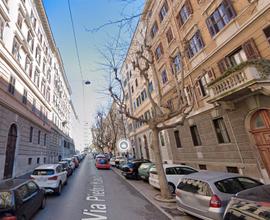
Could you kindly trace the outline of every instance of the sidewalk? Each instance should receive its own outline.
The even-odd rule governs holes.
[[[180,211],[176,208],[176,203],[166,203],[158,202],[158,201],[154,199],[154,196],[159,193],[159,191],[155,189],[149,184],[143,181],[132,180],[128,180],[121,174],[121,170],[120,170],[116,168],[111,168],[111,169],[128,183],[147,199],[147,200],[155,206],[172,220],[192,220],[196,218],[191,217]]]

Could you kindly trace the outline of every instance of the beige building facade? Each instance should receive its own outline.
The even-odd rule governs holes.
[[[235,172],[255,177],[269,182],[270,167],[270,66],[270,0],[251,1],[245,0],[238,1],[222,0],[207,1],[203,0],[166,0],[162,1],[147,1],[145,11],[149,19],[149,41],[155,56],[155,67],[158,72],[158,79],[153,80],[154,93],[158,82],[165,97],[163,102],[173,107],[175,102],[175,89],[172,74],[172,69],[179,75],[184,74],[185,95],[190,102],[190,95],[194,95],[194,105],[193,110],[186,120],[184,126],[164,131],[160,138],[162,149],[163,161],[186,164],[201,169]],[[129,104],[137,116],[144,115],[151,109],[149,100],[142,101],[143,81],[139,81],[136,88],[136,74],[128,79],[126,75],[128,65],[124,64],[122,71],[123,79],[127,81],[128,88],[134,89],[126,89],[129,95]],[[131,123],[129,135],[135,139],[134,144],[145,157],[146,144],[142,141],[145,134],[150,143],[152,141],[147,126],[138,126]],[[140,21],[131,44],[131,48],[139,33]],[[126,57],[132,57],[131,49]],[[127,58],[125,62],[128,63],[133,59]],[[178,77],[179,83],[183,78]]]

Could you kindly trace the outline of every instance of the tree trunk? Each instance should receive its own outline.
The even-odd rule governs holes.
[[[159,177],[159,181],[161,194],[161,197],[165,199],[171,199],[172,197],[171,193],[169,189],[166,177],[163,166],[160,149],[159,142],[159,133],[158,129],[152,129],[152,142],[155,159],[155,163],[157,172]]]

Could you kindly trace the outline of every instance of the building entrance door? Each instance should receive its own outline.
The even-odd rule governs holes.
[[[4,175],[4,179],[7,179],[12,178],[13,172],[14,163],[15,157],[16,146],[17,138],[17,126],[14,124],[12,124],[9,130],[7,144],[6,149],[5,162]]]
[[[269,177],[270,175],[270,111],[268,110],[259,110],[252,116],[251,121],[251,132],[253,135],[258,149],[260,154],[266,170],[267,170]]]

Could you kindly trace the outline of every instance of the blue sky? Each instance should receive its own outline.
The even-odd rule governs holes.
[[[93,121],[96,110],[101,106],[106,106],[109,101],[109,96],[102,94],[108,86],[108,73],[102,69],[100,63],[105,63],[103,58],[98,51],[115,36],[118,30],[116,26],[109,26],[95,33],[87,32],[86,29],[91,29],[108,22],[119,19],[123,10],[123,4],[121,0],[70,0],[78,43],[79,53],[81,60],[83,76],[85,80],[89,80],[93,83],[89,86],[85,86],[85,97],[83,98],[81,78],[76,54],[74,41],[68,7],[68,0],[43,0],[44,4],[51,27],[57,46],[60,50],[64,64],[65,70],[72,89],[72,99],[82,126],[78,129],[80,136],[76,135],[77,141],[77,145],[82,145],[85,132],[83,126],[87,121],[89,127]],[[134,0],[132,4],[125,8],[124,13],[137,13],[142,6],[144,0]],[[130,35],[125,33],[122,37],[129,42]],[[76,146],[79,148],[82,146]]]

